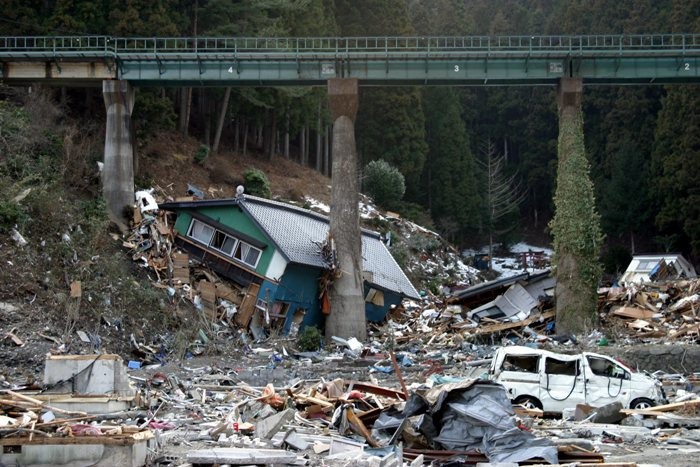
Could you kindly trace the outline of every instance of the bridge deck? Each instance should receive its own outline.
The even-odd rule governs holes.
[[[484,85],[503,84],[554,84],[562,77],[581,77],[585,83],[664,83],[700,81],[700,34],[653,34],[646,35],[548,36],[384,37],[250,38],[228,37],[173,38],[127,38],[100,36],[42,36],[0,37],[1,78],[6,82],[40,80],[86,82],[108,79],[126,79],[138,85],[305,85],[322,84],[331,77],[357,77],[361,84],[381,85],[414,84]]]

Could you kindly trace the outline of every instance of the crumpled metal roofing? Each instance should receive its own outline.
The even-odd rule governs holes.
[[[328,235],[329,225],[328,217],[288,204],[247,195],[237,202],[271,238],[289,261],[321,268],[325,267],[320,251]],[[371,272],[372,277],[367,280],[376,286],[401,293],[408,297],[418,299],[419,295],[377,234],[363,229],[362,240],[363,271]]]

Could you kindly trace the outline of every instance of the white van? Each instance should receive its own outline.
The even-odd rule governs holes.
[[[490,379],[505,386],[511,400],[515,403],[549,412],[561,413],[565,408],[572,408],[579,404],[587,404],[594,407],[598,407],[619,401],[625,408],[642,409],[666,402],[660,383],[654,379],[634,371],[617,361],[607,356],[587,352],[575,355],[565,355],[543,350],[520,346],[498,348],[493,358],[490,370]]]

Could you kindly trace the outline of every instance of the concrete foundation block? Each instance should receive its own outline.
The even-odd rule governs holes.
[[[51,393],[91,395],[98,395],[113,394],[126,397],[133,397],[136,391],[129,381],[125,366],[120,356],[108,354],[101,355],[72,355],[48,356],[45,361],[44,380],[44,385],[49,387],[46,393]]]

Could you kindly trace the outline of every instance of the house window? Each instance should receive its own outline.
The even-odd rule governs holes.
[[[261,250],[239,240],[237,248],[233,257],[253,267],[255,267],[261,254]]]
[[[216,230],[213,236],[210,246],[215,249],[220,251],[230,256],[232,253],[236,243],[236,239],[220,231]]]
[[[196,219],[193,219],[189,231],[188,236],[228,256],[236,259],[254,268],[256,267],[263,251],[234,237],[212,227]]]
[[[214,232],[214,229],[200,221],[194,219],[191,224],[190,230],[188,236],[208,246]]]
[[[365,302],[373,304],[377,306],[384,306],[384,295],[383,291],[377,290],[373,288],[370,288],[365,298]]]

